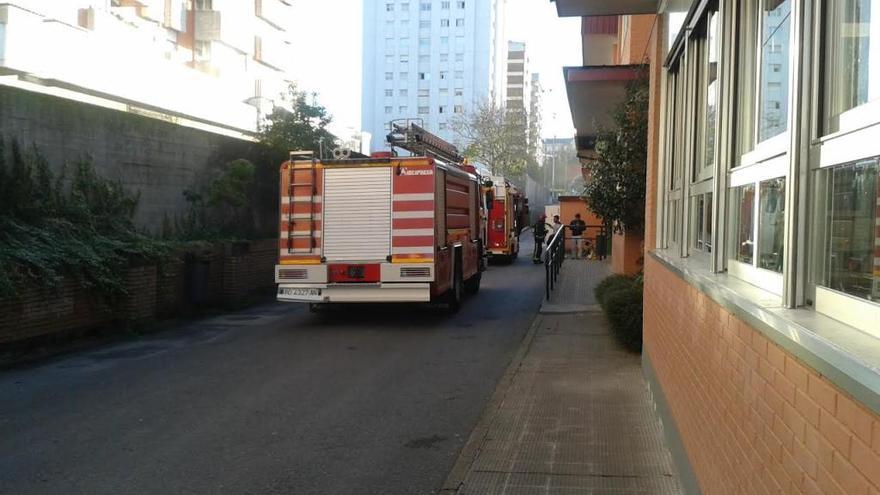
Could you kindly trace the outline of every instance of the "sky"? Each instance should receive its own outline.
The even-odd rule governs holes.
[[[301,88],[318,93],[318,101],[326,107],[335,119],[330,129],[340,135],[345,128],[360,129],[362,50],[362,0],[295,0],[294,5],[294,21],[293,35],[296,75]],[[582,66],[580,31],[580,18],[557,18],[555,7],[549,0],[508,0],[506,37],[510,40],[526,42],[532,72],[539,72],[545,92],[542,97],[543,124],[543,137],[572,137],[574,133],[562,73],[562,66]]]

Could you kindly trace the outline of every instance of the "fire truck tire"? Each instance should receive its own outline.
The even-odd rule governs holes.
[[[465,282],[464,286],[465,290],[468,294],[478,294],[480,287],[482,273],[477,273]]]

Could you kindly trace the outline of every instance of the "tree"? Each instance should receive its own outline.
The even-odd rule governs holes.
[[[521,178],[529,161],[529,148],[528,143],[529,129],[525,110],[507,109],[496,105],[491,101],[483,101],[471,112],[451,121],[451,126],[453,130],[466,145],[464,155],[475,161],[483,163],[488,166],[492,174],[498,174],[513,178]]]
[[[625,98],[613,112],[614,125],[610,128],[600,128],[597,133],[596,148],[596,161],[587,167],[590,178],[585,189],[585,195],[592,211],[617,232],[643,232],[645,219],[648,113],[649,91],[647,78],[643,75],[627,85]]]
[[[259,135],[260,142],[282,156],[286,156],[290,150],[309,150],[319,154],[322,147],[326,148],[332,146],[336,139],[327,128],[332,119],[326,108],[318,104],[316,95],[307,93],[299,89],[294,83],[288,87],[288,94],[282,97],[283,104],[275,107],[266,118],[265,126]]]

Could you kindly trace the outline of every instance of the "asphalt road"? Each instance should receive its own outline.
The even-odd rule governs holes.
[[[527,257],[532,244],[524,242],[522,255],[513,266],[493,266],[484,274],[482,292],[467,299],[460,313],[449,317],[429,308],[407,306],[354,308],[316,316],[297,305],[271,304],[182,326],[145,338],[83,351],[27,368],[0,372],[0,494],[118,494],[125,493],[274,494],[420,494],[437,492],[539,308],[543,287],[543,267],[533,265]]]

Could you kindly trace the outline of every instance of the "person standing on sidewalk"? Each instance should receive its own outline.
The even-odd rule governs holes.
[[[560,220],[560,216],[558,215],[554,215],[553,218],[551,230],[551,236],[553,235],[562,228],[564,227]]]
[[[580,259],[581,249],[582,235],[586,228],[586,224],[581,218],[580,213],[576,213],[573,220],[570,223],[569,228],[571,232],[571,237],[573,241],[573,259]]]
[[[541,215],[537,222],[532,227],[534,235],[534,244],[535,244],[533,256],[533,263],[538,264],[542,262],[541,257],[543,250],[543,244],[548,232],[548,228],[552,230],[552,226],[546,223],[546,215]]]

